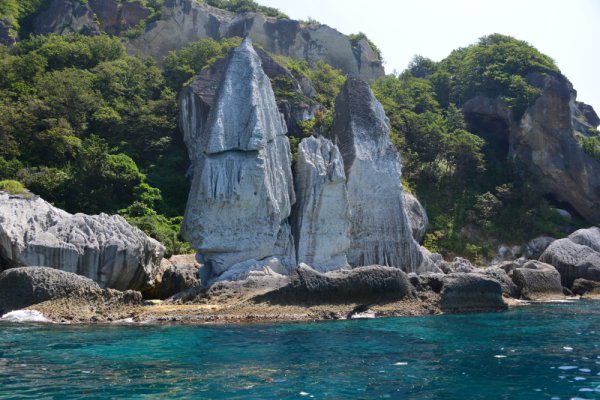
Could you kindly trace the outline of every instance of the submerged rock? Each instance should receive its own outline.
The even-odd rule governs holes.
[[[295,254],[288,218],[295,200],[291,172],[291,155],[284,122],[277,108],[273,92],[268,78],[262,70],[260,60],[253,48],[250,40],[246,39],[231,55],[202,135],[202,141],[182,227],[182,234],[198,252],[203,263],[211,269],[213,275],[219,275],[237,263],[275,256],[294,262]]]
[[[368,301],[372,302],[398,300],[415,297],[415,291],[406,273],[396,268],[381,266],[372,266],[360,267],[349,270],[341,270],[324,273],[320,273],[304,264],[300,264],[293,272],[291,276],[291,282],[287,285],[262,297],[261,300],[269,300],[277,302],[294,303],[351,303],[361,301]]]
[[[20,309],[51,300],[55,300],[68,298],[75,302],[80,301],[97,301],[108,302],[122,306],[129,305],[141,305],[142,296],[139,292],[130,290],[123,292],[111,289],[101,289],[95,281],[79,275],[47,267],[22,267],[11,269],[0,273],[0,315],[7,312]]]
[[[561,277],[558,271],[551,265],[537,261],[529,261],[522,266],[513,270],[512,277],[514,283],[518,286],[521,297],[528,300],[536,300],[551,297],[563,297],[563,288],[561,282]]]
[[[366,82],[350,76],[343,87],[335,102],[335,117],[331,135],[332,140],[339,148],[343,158],[347,182],[348,199],[351,215],[351,245],[347,255],[351,266],[382,265],[398,267],[407,272],[414,272],[419,270],[424,258],[418,245],[412,237],[411,227],[405,211],[402,194],[400,157],[389,138],[390,130],[389,121],[385,114],[382,106],[377,100]]]
[[[72,215],[51,205],[39,197],[28,198],[9,195],[0,191],[0,269],[21,266],[47,266],[82,275],[94,280],[101,286],[122,290],[129,289],[142,289],[150,284],[158,270],[164,247],[157,241],[147,236],[140,230],[128,224],[126,220],[120,216],[103,214],[90,216],[83,214]]]
[[[453,273],[443,276],[443,286],[440,295],[439,306],[445,312],[472,312],[495,311],[506,310],[507,306],[503,301],[501,284],[495,280],[485,277],[479,274],[469,273]]]
[[[329,139],[309,137],[302,140],[298,148],[298,158],[295,168],[296,203],[293,210],[292,225],[298,262],[303,262],[322,272],[329,269],[337,269],[348,265],[345,253],[350,245],[349,232],[350,226],[349,222],[350,218],[345,184],[346,182],[343,161],[338,149]]]

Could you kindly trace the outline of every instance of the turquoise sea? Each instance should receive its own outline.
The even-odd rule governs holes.
[[[153,398],[269,399],[274,398],[343,399],[600,399],[600,302],[580,301],[573,303],[537,304],[501,313],[336,321],[332,322],[214,326],[110,326],[20,325],[0,324],[0,398]]]

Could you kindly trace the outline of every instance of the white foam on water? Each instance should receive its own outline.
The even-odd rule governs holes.
[[[587,368],[580,368],[579,371],[582,372],[587,372],[587,373],[591,372],[591,370]]]
[[[499,359],[508,357],[505,355],[494,355],[494,357]]]
[[[398,366],[401,366],[408,365],[408,362],[397,362],[392,365]]]
[[[573,349],[572,347],[568,346],[563,346],[563,350],[568,351],[572,351]]]
[[[52,322],[46,318],[42,313],[36,310],[16,310],[3,315],[0,320],[8,322],[24,323],[31,322]]]
[[[577,369],[577,366],[559,366],[558,369],[563,370],[568,370]]]
[[[299,395],[304,396],[310,395],[309,394],[309,393],[302,391],[301,392],[300,390]]]
[[[368,319],[375,318],[376,316],[375,312],[370,310],[360,313],[356,313],[350,316],[352,317],[349,318],[354,319]]]
[[[576,381],[582,381],[587,380],[585,379],[587,378],[578,376],[573,379]]]

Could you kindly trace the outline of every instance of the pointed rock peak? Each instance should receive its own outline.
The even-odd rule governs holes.
[[[217,93],[214,105],[208,117],[205,137],[206,143],[204,147],[207,154],[218,153],[231,150],[248,151],[255,151],[263,148],[277,136],[285,135],[286,129],[281,114],[279,113],[270,81],[262,69],[260,58],[254,49],[250,38],[246,38],[238,47],[234,49],[230,57]]]

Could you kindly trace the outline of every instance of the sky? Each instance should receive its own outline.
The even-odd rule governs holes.
[[[577,99],[592,105],[600,115],[600,0],[393,0],[256,0],[259,4],[278,8],[294,19],[313,19],[330,26],[345,34],[364,32],[382,51],[386,73],[399,72],[405,69],[414,55],[421,55],[438,61],[446,57],[454,49],[475,43],[480,37],[494,33],[500,33],[528,42],[545,54],[553,58],[562,72],[573,84],[578,94]]]

